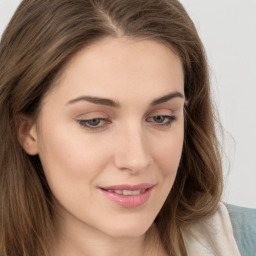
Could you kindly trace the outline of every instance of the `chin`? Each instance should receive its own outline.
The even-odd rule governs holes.
[[[120,221],[113,223],[113,221],[111,227],[107,227],[107,232],[109,236],[116,238],[136,238],[142,236],[148,231],[151,226],[153,222],[153,220],[148,220],[147,218],[135,220],[135,219],[131,217],[128,221],[126,217],[122,222],[118,222]]]

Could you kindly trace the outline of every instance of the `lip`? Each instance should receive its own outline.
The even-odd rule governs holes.
[[[131,185],[128,184],[116,185],[104,187],[100,187],[101,189],[106,190],[135,190],[148,189],[154,186],[154,184],[146,183],[141,183],[143,184]]]
[[[147,183],[142,183],[144,184],[131,185],[125,184],[121,185],[117,185],[104,187],[100,187],[100,189],[104,196],[111,201],[124,208],[135,208],[140,206],[147,202],[155,185]],[[130,191],[139,190],[143,190],[141,189],[146,189],[144,192],[138,195],[126,195],[118,194],[114,192],[108,191],[106,190],[132,190]]]

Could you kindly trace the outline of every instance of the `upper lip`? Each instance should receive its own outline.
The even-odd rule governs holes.
[[[147,183],[143,183],[141,184],[132,185],[128,184],[114,185],[112,186],[100,187],[101,189],[106,190],[128,190],[132,191],[137,190],[148,189],[154,186],[154,184]]]

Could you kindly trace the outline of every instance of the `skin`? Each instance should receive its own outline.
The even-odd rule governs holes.
[[[56,240],[53,246],[54,255],[91,255],[95,256],[132,255],[143,255],[151,251],[153,255],[165,255],[153,223],[173,185],[181,156],[184,136],[184,118],[183,114],[184,98],[184,78],[181,61],[172,51],[163,45],[153,41],[118,38],[106,38],[81,50],[67,63],[57,84],[43,99],[40,114],[35,122],[28,120],[23,126],[29,126],[27,133],[21,128],[21,140],[27,152],[32,155],[39,154],[47,180],[54,196],[57,210],[56,221]],[[98,187],[126,184],[134,185],[142,183],[152,183],[154,187],[147,202],[138,207],[132,208],[121,207],[104,196]],[[84,96],[106,98],[114,101],[116,106],[108,106],[79,99]],[[155,100],[176,92],[180,95],[164,102],[152,105]],[[171,121],[165,116],[174,116],[175,120]]]

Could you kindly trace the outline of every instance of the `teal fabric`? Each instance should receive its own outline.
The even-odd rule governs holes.
[[[227,208],[228,209],[232,224],[235,238],[240,252],[241,256],[256,256],[256,209],[253,209],[226,204]]]

